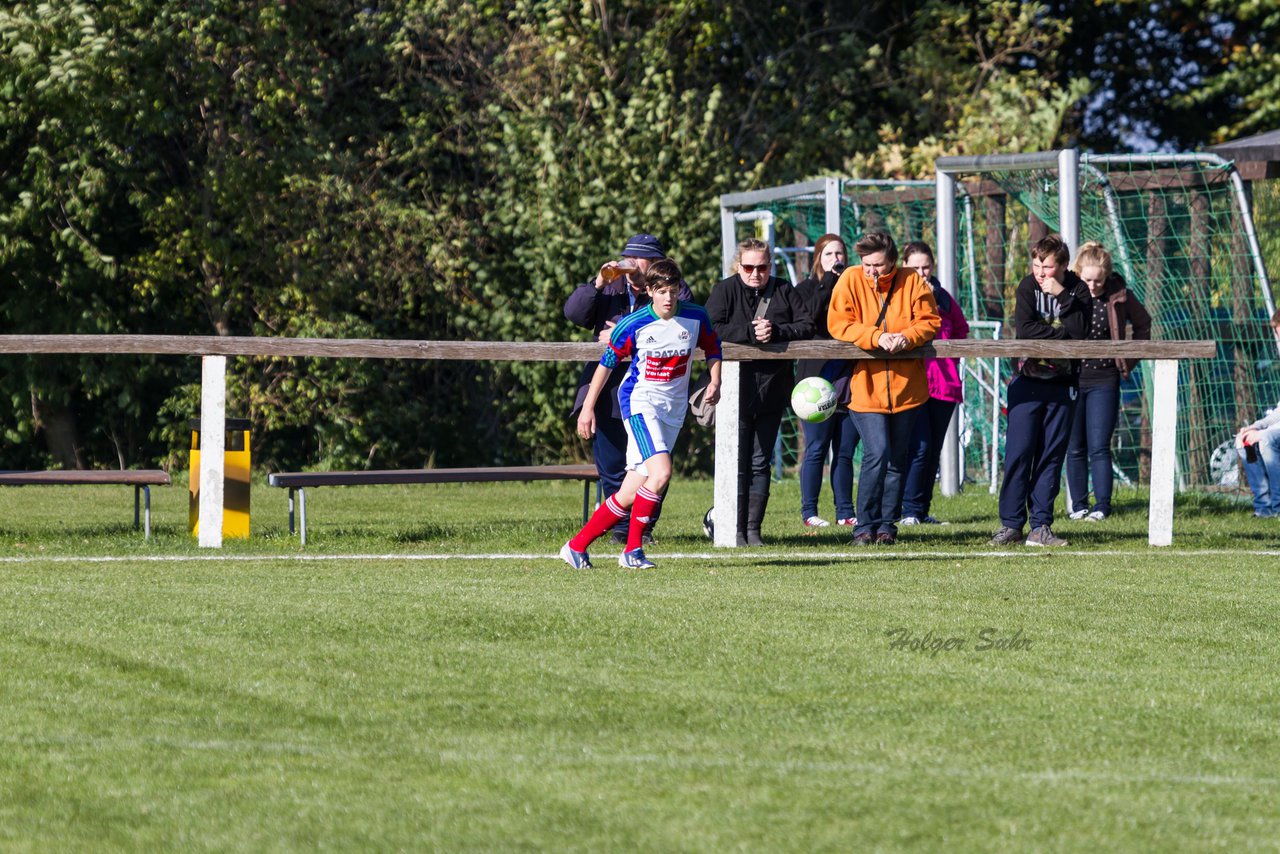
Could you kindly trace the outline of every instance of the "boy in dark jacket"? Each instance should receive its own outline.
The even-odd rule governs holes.
[[[1023,530],[1030,509],[1031,532],[1024,541],[1028,546],[1065,546],[1068,542],[1052,533],[1053,509],[1059,489],[1075,404],[1078,394],[1079,359],[1024,359],[1007,393],[1008,411],[1003,481],[1000,489],[999,508],[1002,526],[990,541],[990,545],[1010,545],[1023,541]],[[1084,340],[1088,335],[1090,296],[1085,282],[1067,269],[1069,250],[1058,235],[1048,235],[1031,248],[1032,272],[1017,285],[1015,308],[1015,337],[1030,340]]]

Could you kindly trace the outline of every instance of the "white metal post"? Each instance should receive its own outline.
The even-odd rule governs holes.
[[[205,356],[202,360],[202,382],[200,436],[199,527],[198,546],[205,548],[221,548],[222,542],[224,477],[225,415],[226,393],[226,356]]]
[[[1177,390],[1178,364],[1176,360],[1161,359],[1154,362],[1151,477],[1149,503],[1149,544],[1153,546],[1170,546],[1172,542],[1176,467]]]
[[[937,239],[936,258],[938,278],[943,287],[954,299],[958,299],[958,283],[956,241],[956,178],[938,169],[936,173],[935,187],[937,219],[936,228]],[[944,437],[940,459],[941,492],[945,496],[954,496],[960,492],[960,450],[958,426],[960,420],[954,414]]]
[[[841,234],[841,191],[839,178],[826,178],[824,190],[825,212],[825,229],[826,233]]]
[[[721,547],[735,547],[736,541],[738,510],[738,488],[739,414],[741,401],[740,362],[725,360],[722,365],[721,399],[716,407],[714,472],[714,545]]]
[[[1079,186],[1079,157],[1076,149],[1065,149],[1058,152],[1060,234],[1070,253],[1071,259],[1075,259],[1080,243]]]
[[[736,252],[736,222],[734,212],[721,205],[722,247],[722,276],[727,277],[731,275],[734,256]]]

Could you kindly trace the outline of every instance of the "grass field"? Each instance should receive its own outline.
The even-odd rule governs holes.
[[[775,545],[753,551],[714,551],[699,531],[711,484],[678,481],[659,530],[656,571],[619,570],[614,547],[598,550],[593,572],[571,572],[552,556],[579,522],[581,489],[570,483],[319,490],[309,495],[310,543],[305,551],[286,536],[283,494],[256,487],[254,539],[214,552],[198,550],[185,531],[185,491],[157,490],[155,539],[133,533],[128,489],[0,489],[0,849],[296,849],[993,850],[1274,850],[1280,837],[1280,690],[1277,686],[1280,527],[1221,500],[1180,501],[1172,550],[1148,549],[1142,498],[1122,493],[1121,513],[1104,524],[1061,523],[1067,551],[993,554],[994,500],[981,489],[935,506],[952,526],[905,530],[899,547],[853,551],[840,533],[800,534],[795,481],[779,484],[765,529]]]

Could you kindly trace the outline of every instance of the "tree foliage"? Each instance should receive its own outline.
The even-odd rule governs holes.
[[[569,292],[638,230],[661,234],[701,299],[720,272],[717,194],[852,169],[865,174],[924,175],[937,154],[1037,149],[1058,143],[1070,103],[1109,80],[1077,70],[1080,38],[1125,3],[1101,3],[1083,12],[1086,28],[1036,3],[929,0],[866,3],[681,0],[399,0],[371,5],[322,0],[211,0],[196,4],[148,0],[73,1],[0,7],[0,315],[8,332],[90,332],[517,340],[580,340],[560,311]],[[253,420],[258,461],[275,466],[378,466],[559,460],[581,451],[566,422],[577,365],[251,360],[232,365],[231,406]],[[196,361],[118,358],[7,359],[0,391],[11,403],[3,465],[126,465],[179,460],[185,453],[187,419],[197,413]],[[1233,55],[1231,90],[1264,91],[1272,56]],[[1206,4],[1211,15],[1275,27],[1263,4]],[[1265,120],[1267,104],[1214,113],[1220,126]],[[1175,94],[1217,105],[1227,96],[1206,85]]]

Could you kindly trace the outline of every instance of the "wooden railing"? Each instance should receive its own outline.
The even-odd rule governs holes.
[[[202,357],[200,546],[221,547],[225,383],[226,357],[297,357],[493,361],[591,361],[599,357],[602,347],[596,343],[531,342],[465,342],[408,340],[273,338],[140,335],[0,335],[0,354],[135,354]],[[1138,341],[1110,342],[1003,340],[949,340],[891,356],[865,351],[843,342],[807,341],[759,347],[724,344],[723,391],[718,407],[715,447],[715,545],[733,547],[737,514],[737,420],[739,408],[739,363],[746,360],[816,358],[873,359],[918,358],[925,355],[962,358],[1117,358],[1154,360],[1149,537],[1152,546],[1171,545],[1176,463],[1178,360],[1212,358],[1216,353],[1215,341]]]

